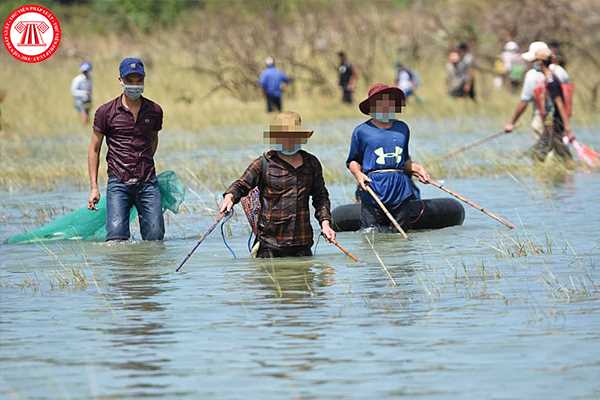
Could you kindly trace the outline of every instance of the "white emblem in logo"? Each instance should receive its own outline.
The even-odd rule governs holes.
[[[373,151],[378,157],[376,161],[377,164],[384,165],[385,163],[385,159],[388,158],[394,158],[396,159],[396,163],[400,163],[402,159],[403,148],[396,146],[395,148],[395,152],[387,153],[385,153],[383,147],[380,147]]]
[[[130,63],[130,68],[135,69],[136,67],[136,63],[132,63],[131,65]]]
[[[2,30],[2,40],[9,53],[18,60],[29,63],[37,63],[45,60],[52,56],[59,46],[61,35],[60,25],[58,20],[49,9],[36,5],[28,4],[20,7],[12,12],[5,21]]]

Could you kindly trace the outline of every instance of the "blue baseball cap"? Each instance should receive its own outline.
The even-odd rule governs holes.
[[[119,71],[121,79],[133,73],[139,74],[145,77],[144,65],[141,59],[137,58],[126,58],[121,61],[119,67]]]

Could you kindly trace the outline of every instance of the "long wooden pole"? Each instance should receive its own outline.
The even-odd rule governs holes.
[[[200,245],[217,226],[222,219],[230,213],[228,212],[225,213],[220,213],[214,222],[201,237],[198,241],[194,247],[186,256],[182,261],[176,270],[178,273],[180,270]]]
[[[455,156],[469,149],[477,146],[487,142],[501,136],[506,132],[502,131],[497,133],[496,133],[481,139],[477,140],[459,148],[452,151],[439,159],[441,161],[446,160]]]
[[[359,259],[342,246],[336,241],[338,240],[334,240],[330,242],[337,247],[340,251],[352,259],[353,261],[357,262],[360,260]],[[323,233],[321,233],[322,236],[327,239]]]
[[[515,229],[515,225],[509,221],[503,218],[498,216],[491,212],[487,210],[478,204],[451,190],[447,188],[438,182],[429,179],[428,183],[432,185],[469,205],[511,229]]]
[[[406,233],[395,219],[372,189],[368,186],[366,186],[366,188],[368,192],[373,198],[384,213],[390,221],[402,236],[404,239],[408,239],[408,237]]]

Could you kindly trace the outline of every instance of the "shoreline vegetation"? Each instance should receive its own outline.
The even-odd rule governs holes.
[[[0,186],[5,190],[50,190],[61,182],[87,188],[86,149],[91,127],[81,126],[68,89],[82,59],[93,61],[94,90],[92,111],[120,93],[116,69],[122,56],[137,55],[145,61],[148,72],[145,95],[161,104],[165,112],[163,136],[176,133],[181,143],[158,146],[158,168],[189,169],[212,185],[237,177],[247,159],[231,163],[216,176],[219,147],[231,145],[233,140],[244,145],[260,144],[262,128],[271,120],[256,82],[266,56],[273,56],[279,66],[296,80],[284,93],[284,109],[298,111],[308,126],[326,120],[364,118],[357,108],[371,82],[393,83],[396,61],[402,61],[419,74],[422,84],[418,92],[421,102],[412,98],[400,118],[407,120],[456,121],[457,133],[476,131],[479,119],[490,121],[500,130],[518,102],[518,94],[493,89],[493,62],[507,39],[517,40],[522,48],[548,31],[548,20],[564,16],[545,40],[561,40],[568,62],[568,69],[576,86],[574,127],[597,127],[600,56],[600,9],[592,0],[554,1],[556,7],[540,8],[537,1],[508,1],[512,7],[490,1],[460,0],[419,1],[401,0],[366,3],[353,0],[325,1],[274,0],[238,2],[231,0],[232,7],[223,7],[220,1],[162,0],[130,0],[119,2],[92,0],[76,3],[64,0],[38,2],[53,9],[61,21],[63,36],[59,51],[48,61],[30,66],[14,59],[5,51],[0,52],[1,127],[0,134]],[[448,50],[462,40],[470,44],[477,60],[476,85],[478,101],[449,98],[445,89],[445,66]],[[419,149],[438,176],[471,176],[499,174],[508,169],[535,176],[535,169],[521,158],[508,160],[492,154],[487,165],[470,165],[467,160],[438,164],[426,147]],[[360,74],[353,106],[342,105],[337,80],[337,55],[343,49]],[[218,150],[212,159],[202,160],[181,159],[175,154],[189,149],[190,140]],[[326,168],[325,175],[334,183],[352,181],[345,172]],[[349,142],[351,130],[346,135],[338,133],[324,142],[339,145]],[[2,19],[19,4],[9,1],[0,7]],[[520,131],[528,131],[528,115],[523,115]],[[508,15],[506,9],[520,10],[519,14]],[[165,165],[165,160],[175,160],[177,165]],[[245,135],[243,127],[253,130]],[[229,128],[236,133],[224,135]]]

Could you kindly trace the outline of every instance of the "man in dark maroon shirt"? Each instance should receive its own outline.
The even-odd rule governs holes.
[[[143,62],[136,58],[125,58],[119,65],[120,81],[123,91],[117,98],[104,104],[97,109],[94,120],[92,139],[88,149],[88,169],[90,180],[90,193],[88,201],[88,209],[94,209],[100,198],[97,180],[100,150],[105,136],[108,148],[107,157],[108,170],[106,240],[126,240],[130,238],[129,221],[131,207],[135,206],[138,211],[142,240],[162,240],[164,236],[164,222],[162,213],[160,192],[156,177],[153,158],[158,145],[158,133],[162,128],[163,113],[161,107],[152,101],[141,96],[144,88],[145,71]]]

